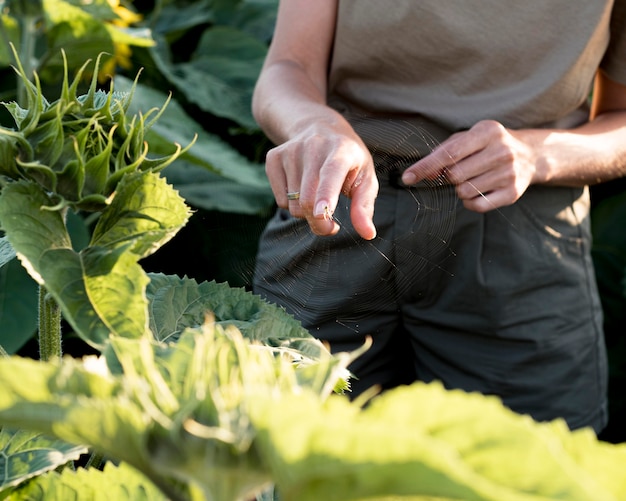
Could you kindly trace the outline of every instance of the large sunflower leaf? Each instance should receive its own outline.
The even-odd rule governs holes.
[[[572,501],[618,501],[626,495],[623,478],[619,473],[626,460],[626,450],[621,446],[612,446],[597,441],[590,432],[569,432],[562,421],[540,424],[506,409],[496,398],[456,391],[447,391],[439,384],[417,384],[392,390],[375,399],[361,412],[344,399],[331,397],[323,406],[306,394],[296,397],[259,400],[258,406],[251,406],[251,418],[257,430],[257,446],[269,463],[283,499],[287,501],[345,501],[361,499],[384,499],[423,500],[432,498],[471,501],[545,501],[557,499]]]
[[[155,250],[174,235],[187,220],[189,211],[184,202],[164,180],[155,174],[147,172],[129,175],[121,181],[118,196],[104,212],[95,230],[91,246],[80,252],[74,251],[61,213],[40,208],[53,205],[51,199],[36,185],[23,182],[13,183],[5,187],[0,197],[0,216],[8,239],[28,271],[55,299],[61,308],[64,316],[84,340],[97,347],[101,347],[111,333],[125,337],[140,337],[148,333],[147,301],[144,290],[148,280],[137,260]]]
[[[537,424],[528,416],[520,416],[505,408],[497,398],[455,391],[446,392],[441,385],[416,385],[417,389],[401,389],[372,402],[366,413],[373,419],[382,419],[391,426],[413,426],[416,418],[409,413],[396,412],[407,403],[407,399],[428,401],[428,406],[421,410],[417,419],[421,430],[430,436],[454,448],[472,471],[495,485],[515,490],[523,494],[541,495],[549,499],[562,496],[570,500],[613,500],[610,491],[604,489],[584,469],[580,468],[563,443],[570,435],[565,422],[560,420],[545,424]],[[600,449],[596,440],[589,451]],[[463,407],[462,416],[457,410]]]
[[[350,374],[345,368],[348,364],[348,360],[357,354],[342,354],[332,358],[327,348],[315,338],[293,317],[284,310],[241,288],[233,288],[226,283],[208,282],[198,283],[192,279],[160,274],[149,274],[151,280],[146,292],[149,301],[150,325],[153,335],[160,341],[170,341],[178,338],[185,329],[198,327],[205,323],[208,317],[225,327],[234,326],[249,340],[260,342],[278,352],[286,354],[299,365],[298,377],[303,385],[313,387],[318,393],[327,394],[334,390],[340,393],[349,389]]]
[[[208,313],[213,315],[216,322],[237,327],[247,338],[276,346],[287,344],[297,344],[300,352],[317,358],[325,348],[292,316],[288,314],[284,310],[241,288],[230,287],[227,283],[205,282],[199,283],[192,279],[160,274],[149,274],[150,280],[146,293],[150,303],[150,326],[155,337],[162,341],[177,337],[187,328],[194,328],[204,324]]]
[[[166,346],[143,340],[113,338],[110,346],[124,371],[113,376],[102,359],[88,358],[83,361],[66,359],[61,363],[43,363],[15,357],[0,360],[0,422],[50,433],[69,442],[87,444],[110,457],[127,462],[141,471],[165,491],[182,488],[189,500],[195,486],[202,489],[206,499],[231,500],[260,490],[271,480],[252,444],[254,432],[246,415],[246,395],[299,390],[297,370],[291,362],[245,340],[235,331],[227,332],[211,323],[200,331],[188,331],[179,342]],[[28,374],[23,378],[14,378],[14,374]]]
[[[169,485],[164,475],[158,476],[152,467],[149,452],[146,448],[147,435],[150,430],[151,419],[141,407],[141,396],[134,396],[122,387],[119,380],[110,376],[103,362],[92,357],[80,362],[73,359],[64,359],[63,364],[42,362],[16,357],[0,359],[0,379],[3,390],[0,394],[0,422],[5,425],[38,431],[75,444],[86,444],[110,457],[127,462],[147,475],[161,487]],[[135,376],[129,376],[131,386],[138,388],[144,383]]]
[[[235,27],[252,35],[265,42],[270,42],[273,35],[275,24],[278,4],[278,0],[242,0],[235,2],[227,0],[215,0],[213,3],[217,23]]]
[[[80,455],[87,452],[87,447],[72,445],[54,438],[48,438],[40,433],[22,430],[12,431],[0,428],[0,497],[3,497],[1,493],[26,481],[47,471],[53,470],[71,461],[79,459]]]
[[[102,472],[94,468],[86,469],[80,468],[75,471],[66,468],[62,473],[52,472],[37,477],[9,494],[4,501],[47,501],[52,499],[66,501],[82,501],[88,499],[92,501],[164,501],[168,499],[156,486],[140,473],[123,462],[118,467],[109,461]]]
[[[3,187],[0,197],[0,220],[8,240],[24,265],[37,281],[41,281],[36,272],[40,267],[39,262],[45,252],[50,249],[72,249],[71,242],[62,215],[59,211],[42,210],[42,207],[49,207],[55,205],[51,198],[37,185],[24,181],[20,181]]]
[[[229,119],[249,130],[259,130],[251,112],[251,102],[253,88],[263,63],[267,49],[266,44],[255,37],[237,29],[217,25],[205,31],[202,36],[191,61],[173,64],[169,60],[169,54],[164,46],[155,48],[152,53],[155,62],[165,77],[177,87],[178,91],[182,92],[188,101],[197,105],[202,110],[217,116]]]
[[[148,280],[142,268],[133,254],[105,250],[91,247],[79,254],[69,250],[52,250],[46,253],[41,265],[47,291],[53,295],[61,307],[65,318],[82,338],[91,345],[100,348],[108,339],[111,334],[133,338],[141,337],[148,332],[145,291]]]
[[[122,247],[136,255],[137,259],[146,257],[170,240],[187,222],[190,215],[190,210],[178,193],[158,174],[150,172],[138,172],[125,175],[117,186],[115,196],[110,204],[99,219],[92,236],[91,245],[111,250]]]
[[[134,255],[121,256],[119,251],[106,254],[90,250],[80,254],[74,251],[61,212],[41,208],[53,205],[51,199],[35,183],[17,182],[5,186],[0,197],[0,215],[6,235],[29,274],[53,296],[61,308],[65,317],[81,337],[93,345],[98,346],[105,342],[111,332],[130,337],[137,337],[145,334],[147,325],[146,301],[143,293],[147,280]],[[112,294],[110,287],[116,287]]]

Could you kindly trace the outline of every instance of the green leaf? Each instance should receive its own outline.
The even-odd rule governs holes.
[[[298,373],[314,368],[313,364],[303,367],[289,352],[273,349],[245,339],[236,329],[207,322],[202,327],[184,332],[177,343],[159,343],[146,339],[128,339],[113,337],[105,352],[114,370],[114,375],[103,358],[90,357],[44,363],[17,357],[0,359],[0,423],[51,433],[72,443],[86,444],[110,458],[126,462],[140,470],[174,499],[191,499],[193,493],[201,489],[204,499],[220,501],[247,499],[263,489],[272,480],[254,445],[255,432],[247,415],[248,400],[259,395],[271,395],[279,392],[298,393],[307,388],[329,386],[321,382],[328,374],[327,365],[337,365],[336,359],[328,354],[316,361],[320,370],[315,378],[309,373],[303,379]]]
[[[67,250],[52,250],[46,253],[42,265],[42,272],[46,288],[58,302],[63,312],[64,317],[72,326],[82,339],[97,348],[102,348],[112,334],[132,338],[143,337],[147,332],[147,303],[144,292],[148,279],[132,253],[118,253],[92,247],[80,253]]]
[[[278,0],[243,0],[238,2],[226,1],[214,1],[215,16],[217,23],[234,27],[254,36],[267,44],[272,39],[275,23],[278,4]]]
[[[256,214],[267,212],[273,206],[274,198],[262,164],[251,162],[219,137],[208,133],[184,111],[176,100],[171,100],[159,120],[146,134],[153,153],[160,155],[170,154],[172,150],[172,142],[185,145],[198,133],[197,141],[190,150],[181,155],[174,164],[168,167],[165,175],[187,201],[196,207],[233,213]],[[129,106],[129,112],[136,113],[153,107],[165,101],[166,95],[156,90],[139,84],[138,90]],[[116,89],[127,92],[132,88],[132,82],[128,79],[118,76],[115,80]]]
[[[88,444],[139,467],[150,461],[145,455],[145,446],[142,440],[148,421],[138,404],[128,397],[118,383],[107,374],[106,368],[93,358],[86,358],[82,367],[72,359],[66,359],[62,366],[15,357],[0,361],[0,378],[3,390],[0,394],[0,422],[11,425],[42,432],[76,444]],[[122,394],[121,401],[116,400],[118,394]],[[15,374],[21,375],[16,379]]]
[[[274,197],[266,177],[260,184],[254,183],[254,179],[262,169],[242,158],[241,163],[237,163],[237,158],[230,159],[233,150],[221,149],[221,145],[208,146],[206,150],[196,150],[196,157],[186,155],[179,161],[167,169],[166,178],[177,188],[188,203],[195,207],[211,211],[215,210],[226,213],[265,216],[275,208]],[[233,174],[247,170],[246,165],[251,165],[252,170],[233,180]],[[217,165],[220,169],[219,174],[205,168],[209,165]],[[213,157],[210,164],[204,162],[201,156],[209,156]]]
[[[0,219],[7,238],[17,253],[22,263],[40,284],[42,280],[39,274],[41,257],[50,249],[71,249],[71,241],[66,229],[62,215],[59,211],[41,210],[42,207],[51,207],[55,205],[54,201],[38,186],[24,181],[20,181],[5,186],[0,195]]]
[[[155,249],[172,235],[174,228],[163,224],[153,217],[165,217],[170,221],[185,214],[184,204],[176,196],[173,204],[167,205],[173,196],[165,183],[154,174],[145,173],[131,177],[121,188],[122,199],[127,196],[130,210],[124,211],[114,204],[110,215],[106,209],[95,233],[98,245],[93,245],[78,253],[73,249],[60,212],[40,209],[53,203],[37,185],[21,182],[7,185],[0,195],[0,216],[9,239],[29,273],[48,290],[62,309],[63,315],[81,337],[93,346],[102,347],[111,333],[127,337],[140,337],[148,334],[147,301],[144,293],[148,280],[137,261],[143,255]],[[137,252],[126,252],[130,247]],[[170,213],[164,215],[169,206]],[[163,202],[166,209],[159,207]]]
[[[188,101],[196,105],[202,110],[217,116],[229,119],[249,130],[259,130],[251,112],[251,104],[252,92],[264,60],[267,46],[256,38],[237,29],[226,27],[213,27],[204,32],[191,61],[173,64],[166,57],[159,54],[166,48],[152,51],[152,55],[164,76],[175,85],[179,92],[183,93]]]
[[[102,471],[93,468],[87,469],[80,468],[76,470],[64,469],[62,473],[52,472],[40,476],[12,492],[6,497],[5,501],[46,501],[50,500],[75,501],[89,500],[94,501],[164,501],[168,499],[155,485],[134,469],[123,462],[118,466],[108,462]]]
[[[429,436],[458,451],[467,467],[476,475],[493,486],[493,493],[500,488],[510,489],[521,494],[539,495],[549,499],[561,496],[571,500],[605,500],[613,499],[609,492],[596,483],[588,473],[578,466],[564,445],[564,438],[569,436],[565,422],[560,420],[545,424],[537,424],[528,416],[520,416],[507,409],[494,397],[487,398],[458,391],[445,392],[441,385],[417,385],[418,390],[397,391],[372,403],[367,412],[371,419],[382,419],[391,426],[410,426],[415,423],[410,414],[398,412],[400,408],[406,405],[406,399],[419,399],[428,402],[428,408],[421,411],[419,421],[420,429]],[[457,410],[462,406],[463,410],[462,417]],[[597,445],[597,440],[592,446],[590,453]]]
[[[2,492],[7,490],[47,471],[53,470],[71,461],[79,459],[80,455],[88,451],[85,447],[72,445],[59,440],[46,437],[39,433],[20,430],[13,432],[0,427],[0,497],[4,499]]]
[[[301,326],[300,322],[284,310],[241,288],[234,288],[225,283],[205,282],[198,284],[195,280],[159,274],[150,274],[151,281],[146,293],[150,301],[150,326],[155,338],[161,341],[176,340],[185,329],[198,327],[204,324],[209,316],[219,325],[236,327],[248,340],[259,342],[292,358],[299,368],[298,376],[301,384],[313,388],[320,394],[327,394],[334,390],[340,393],[348,389],[350,374],[343,367],[347,366],[352,355],[338,354],[332,360],[326,347]]]
[[[16,255],[15,251],[9,242],[5,237],[0,237],[0,267],[4,266],[15,259]]]
[[[623,480],[609,480],[607,475],[597,476],[601,464],[616,472],[626,462],[626,449],[599,443],[588,430],[583,441],[578,441],[562,421],[540,424],[507,409],[496,398],[456,391],[447,391],[439,384],[416,384],[391,390],[374,399],[369,406],[361,410],[340,397],[332,397],[322,406],[308,394],[290,398],[260,399],[258,407],[251,406],[251,416],[258,433],[257,446],[269,464],[284,501],[344,501],[375,498],[427,499],[431,497],[469,501],[546,501],[554,499],[573,501],[624,500]],[[572,454],[573,441],[577,446],[576,454]],[[586,464],[579,460],[585,454],[587,458]],[[590,467],[592,460],[599,466]]]
[[[623,473],[623,467],[626,456],[626,444],[615,445],[603,442],[598,442],[592,430],[585,429],[570,433],[561,427],[553,430],[559,434],[565,448],[579,467],[585,470],[596,483],[604,487],[619,501],[626,496],[626,477]]]
[[[153,20],[154,26],[154,30],[158,37],[163,36],[170,39],[176,39],[177,35],[189,32],[192,28],[204,25],[214,24],[213,1],[204,0],[200,0],[181,5],[180,2],[163,1],[160,15]]]
[[[49,74],[62,68],[62,63],[59,50],[64,49],[68,57],[69,67],[74,68],[81,66],[84,62],[100,52],[114,53],[114,44],[111,34],[104,24],[80,8],[65,0],[43,0],[44,6],[47,41],[47,46],[50,58],[45,68],[38,70],[46,79]]]
[[[38,289],[36,284],[17,260],[13,260],[0,269],[0,346],[10,354],[15,353],[34,335],[37,329],[37,319]]]
[[[187,223],[190,212],[184,201],[166,181],[157,174],[150,172],[139,172],[125,175],[117,186],[115,197],[99,219],[92,236],[91,245],[111,250],[121,247],[126,248],[136,255],[138,259],[148,256],[172,238],[179,229]]]
[[[284,310],[241,288],[234,288],[225,283],[220,284],[213,281],[198,283],[192,279],[160,274],[150,274],[150,283],[146,292],[150,302],[151,329],[156,339],[166,341],[171,338],[175,339],[187,328],[195,328],[205,323],[207,314],[214,315],[216,322],[235,326],[248,338],[266,343],[279,344],[284,341],[307,340],[311,346],[305,352],[310,355],[318,357],[324,346],[309,334],[296,319]]]

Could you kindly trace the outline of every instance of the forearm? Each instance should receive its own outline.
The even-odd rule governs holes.
[[[618,178],[626,175],[626,111],[615,111],[601,114],[591,121],[573,130],[541,130],[527,131],[530,143],[535,145],[537,153],[536,172],[532,184],[547,184],[569,186],[580,186],[596,184]]]
[[[314,128],[347,126],[347,122],[334,110],[326,104],[325,84],[321,82],[317,83],[307,75],[303,68],[290,61],[278,61],[265,68],[256,86],[253,98],[253,115],[268,138],[276,144],[281,144],[296,136],[307,129]]]

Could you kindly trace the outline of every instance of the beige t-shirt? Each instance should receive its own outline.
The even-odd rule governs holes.
[[[336,33],[329,78],[329,102],[340,110],[353,109],[369,114],[396,114],[421,118],[449,132],[466,129],[482,119],[497,120],[511,128],[556,126],[571,127],[587,119],[586,106],[596,70],[601,66],[611,78],[626,84],[626,0],[527,0],[520,2],[491,0],[340,0]]]

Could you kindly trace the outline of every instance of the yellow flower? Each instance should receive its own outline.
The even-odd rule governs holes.
[[[104,60],[98,75],[98,80],[102,83],[106,81],[115,74],[116,67],[127,69],[132,69],[132,63],[131,59],[132,53],[130,46],[126,43],[118,42],[114,44],[114,52],[113,56]],[[116,16],[114,19],[110,20],[110,24],[118,28],[126,28],[141,21],[143,18],[141,14],[137,13],[122,5],[120,0],[107,0]]]
[[[132,11],[121,4],[120,0],[107,0],[113,11],[114,11],[118,18],[113,20],[112,24],[119,27],[127,27],[131,25],[139,22],[142,20],[142,16],[137,13]]]

